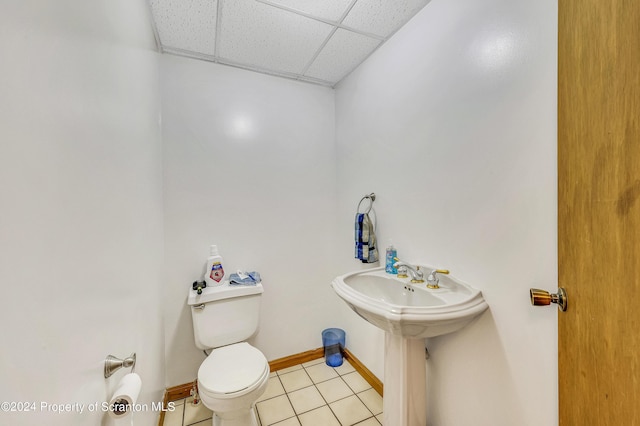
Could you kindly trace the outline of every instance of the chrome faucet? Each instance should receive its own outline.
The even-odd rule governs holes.
[[[404,267],[408,270],[411,276],[411,283],[424,283],[424,275],[423,271],[421,271],[419,266],[413,266],[397,258],[394,258],[396,261],[393,266],[397,269]],[[401,277],[399,272],[398,276]]]
[[[439,279],[436,274],[438,273],[443,274],[449,274],[450,270],[440,269],[433,269],[427,278],[427,287],[431,289],[438,289],[439,287]]]

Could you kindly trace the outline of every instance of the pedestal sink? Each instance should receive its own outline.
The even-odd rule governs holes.
[[[438,336],[460,330],[489,308],[480,291],[448,275],[440,275],[439,289],[428,289],[425,283],[412,283],[410,279],[386,273],[383,267],[349,273],[335,278],[332,282],[332,286],[337,295],[362,318],[385,331],[385,353],[383,409],[385,426],[426,426],[426,371],[424,338]],[[420,265],[420,269],[426,273],[436,268]]]

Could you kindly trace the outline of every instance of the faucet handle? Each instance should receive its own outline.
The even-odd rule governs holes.
[[[402,265],[397,265],[402,261],[397,257],[393,257],[394,265],[394,266],[397,270],[397,277],[400,278],[408,278],[406,266]]]
[[[400,278],[408,278],[408,270],[406,266],[404,265],[399,265],[397,268],[397,277]]]
[[[437,273],[444,274],[446,275],[450,273],[450,271],[446,269],[433,269],[427,278],[427,288],[434,289],[438,289],[439,287],[439,279],[436,275]]]

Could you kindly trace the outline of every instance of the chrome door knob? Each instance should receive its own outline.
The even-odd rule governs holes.
[[[568,300],[567,294],[565,288],[559,288],[557,294],[552,294],[547,291],[541,289],[537,289],[531,288],[530,293],[531,304],[534,306],[540,306],[549,305],[553,303],[557,304],[559,309],[563,312],[567,310]]]

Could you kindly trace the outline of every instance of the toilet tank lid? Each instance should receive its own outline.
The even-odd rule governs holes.
[[[212,393],[224,394],[235,393],[252,386],[265,374],[265,370],[269,368],[267,360],[262,352],[245,342],[214,349],[200,367],[198,373],[199,386]]]
[[[228,281],[224,281],[222,285],[211,287],[202,288],[202,294],[198,295],[196,290],[189,290],[188,305],[197,305],[214,301],[243,296],[260,294],[264,291],[261,283],[253,285],[237,285],[231,286]]]

